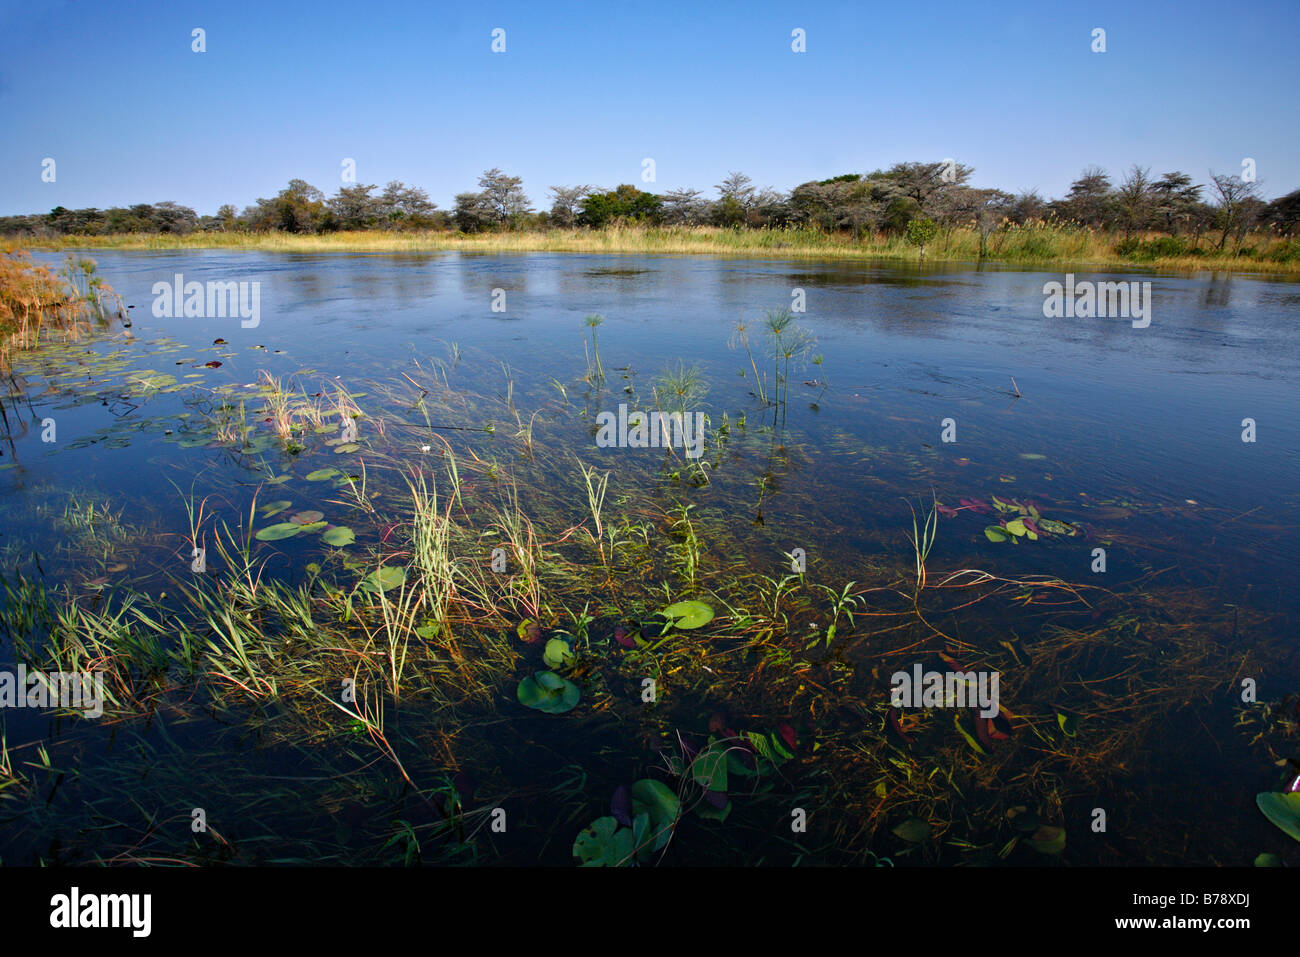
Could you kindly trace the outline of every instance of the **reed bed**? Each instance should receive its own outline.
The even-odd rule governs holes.
[[[621,254],[707,255],[786,259],[919,260],[918,250],[901,235],[877,233],[861,238],[806,228],[731,229],[712,227],[615,225],[599,229],[546,228],[470,234],[442,231],[343,231],[324,234],[213,232],[182,234],[133,234],[24,239],[31,248],[62,249],[220,249],[284,252],[456,252],[493,254],[539,252]],[[1269,234],[1252,234],[1223,251],[1204,240],[1193,251],[1182,239],[1171,244],[1169,238],[1155,233],[1127,238],[1067,224],[1038,222],[998,229],[989,236],[987,254],[982,258],[979,231],[961,227],[942,229],[925,250],[929,262],[973,262],[983,260],[1033,266],[1141,267],[1179,272],[1232,271],[1291,275],[1300,271],[1300,243]]]

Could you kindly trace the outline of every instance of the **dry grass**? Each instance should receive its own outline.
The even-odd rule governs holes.
[[[711,227],[663,227],[613,226],[598,230],[540,229],[469,235],[446,231],[340,232],[317,235],[233,232],[65,237],[27,242],[34,248],[191,249],[211,248],[293,252],[357,251],[388,252],[458,251],[472,253],[562,252],[592,254],[693,254],[793,259],[918,260],[919,252],[902,237],[876,234],[858,241],[847,236],[800,228],[735,230]],[[1294,244],[1267,234],[1253,234],[1220,253],[1203,240],[1199,254],[1125,256],[1116,252],[1119,236],[1067,225],[1041,222],[998,230],[988,240],[988,260],[1035,265],[1140,266],[1182,271],[1229,270],[1293,274],[1300,272],[1300,256]],[[926,249],[927,261],[978,261],[979,235],[973,228],[958,228],[942,231]]]

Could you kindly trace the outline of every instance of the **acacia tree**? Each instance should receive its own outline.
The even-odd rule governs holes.
[[[1135,165],[1125,174],[1116,191],[1115,201],[1124,230],[1125,239],[1129,238],[1134,230],[1144,230],[1149,222],[1152,185],[1148,169]]]
[[[501,225],[511,225],[517,222],[519,218],[532,212],[531,203],[522,189],[522,178],[505,175],[499,168],[493,168],[484,172],[478,182],[486,201],[496,222]]]
[[[550,214],[551,222],[562,227],[570,227],[574,225],[579,207],[584,197],[591,192],[592,188],[586,184],[572,187],[553,186],[549,188],[553,198]]]
[[[1211,170],[1211,182],[1218,196],[1217,206],[1217,225],[1222,230],[1217,249],[1222,250],[1230,233],[1237,231],[1238,239],[1249,226],[1248,216],[1256,207],[1259,202],[1257,194],[1261,184],[1257,181],[1244,181],[1239,175],[1215,174]]]
[[[1190,175],[1176,170],[1165,174],[1152,185],[1151,190],[1154,219],[1164,231],[1172,236],[1177,236],[1180,225],[1187,225],[1191,223],[1195,209],[1200,202],[1201,186],[1194,184]]]
[[[1109,221],[1112,214],[1114,197],[1109,176],[1100,167],[1090,166],[1084,169],[1080,177],[1072,183],[1068,195],[1062,200],[1053,203],[1052,207],[1064,217],[1089,226],[1102,227]]]
[[[704,222],[707,216],[708,202],[702,199],[701,190],[683,188],[667,191],[660,196],[662,203],[660,214],[665,223],[673,225],[698,225]]]
[[[373,225],[378,217],[378,201],[371,193],[377,188],[374,184],[357,184],[341,186],[336,194],[326,202],[337,228],[345,230],[354,230],[363,229]]]

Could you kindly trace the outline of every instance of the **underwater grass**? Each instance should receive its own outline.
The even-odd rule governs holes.
[[[1081,804],[1106,787],[1153,807],[1158,784],[1132,775],[1178,709],[1198,706],[1267,662],[1259,647],[1222,641],[1228,622],[1213,593],[1177,589],[1178,621],[1160,615],[1144,581],[1122,595],[1053,578],[934,566],[937,508],[900,526],[867,556],[827,554],[805,572],[785,574],[789,530],[808,527],[811,495],[780,480],[808,460],[803,438],[773,424],[711,430],[708,446],[725,448],[705,486],[673,479],[673,459],[631,464],[596,449],[574,467],[573,436],[586,430],[581,406],[540,402],[527,436],[482,427],[535,397],[506,388],[485,395],[450,386],[445,366],[416,363],[396,381],[373,384],[365,412],[344,389],[333,412],[368,425],[367,441],[340,455],[335,431],[301,430],[301,458],[283,462],[289,481],[233,501],[179,490],[187,525],[159,550],[165,583],[117,586],[87,597],[17,578],[0,597],[3,629],[28,661],[105,673],[107,720],[142,739],[121,773],[87,763],[80,778],[103,830],[85,832],[58,858],[106,863],[433,862],[498,859],[487,826],[493,801],[527,802],[539,834],[526,853],[568,860],[568,844],[610,799],[584,783],[636,771],[665,778],[686,810],[660,860],[715,862],[719,847],[743,860],[880,863],[1045,863],[1053,842],[1020,829],[1027,814],[1078,839]],[[1013,736],[987,747],[969,713],[926,708],[890,718],[888,674],[915,661],[947,662],[1001,672]],[[689,755],[720,734],[724,752],[749,755],[755,736],[785,724],[796,737],[792,759],[729,790],[735,811],[725,823],[697,821],[703,802]],[[255,737],[270,756],[297,755],[305,770],[274,780],[249,757],[240,764],[143,738],[145,721],[196,721],[205,711]],[[28,782],[74,771],[68,759],[10,740],[0,766],[0,796],[20,819],[30,847],[65,826],[41,809]],[[513,689],[541,666],[542,648],[518,630],[526,622],[570,645],[573,660],[559,669],[583,690],[580,705],[565,715],[522,714]],[[306,503],[356,532],[355,544],[300,552],[301,532],[285,543],[258,541],[271,491]],[[677,631],[625,645],[651,613],[689,597],[719,612],[702,632]],[[200,780],[244,827],[241,835],[216,820],[214,837],[196,840],[186,829],[182,794]],[[316,826],[348,808],[365,822],[304,840],[304,821],[272,809],[306,787],[318,802],[306,816]],[[731,495],[760,481],[779,526],[742,522]],[[127,770],[161,763],[129,814],[108,797]],[[812,811],[810,832],[793,841],[769,826],[797,800]],[[68,513],[70,526],[107,536],[103,510],[83,503]],[[475,806],[448,779],[472,767],[486,780]],[[706,386],[702,371],[676,370],[689,389],[659,388],[666,404]],[[325,454],[343,467],[322,485],[301,476]],[[207,547],[208,570],[193,573],[188,554],[198,541]],[[1155,835],[1149,853],[1175,855],[1173,836]],[[276,395],[306,394],[301,384],[279,383]],[[1246,612],[1243,627],[1264,624],[1262,612]],[[254,483],[269,476],[245,455]],[[493,549],[504,549],[505,570],[493,569]],[[1108,847],[1072,859],[1107,860]]]

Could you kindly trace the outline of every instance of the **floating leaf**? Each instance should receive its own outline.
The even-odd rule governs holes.
[[[619,826],[619,821],[610,815],[598,819],[578,835],[572,849],[573,856],[578,858],[582,866],[592,867],[609,866],[620,866],[630,862],[634,852],[634,835],[632,829]]]
[[[1261,812],[1274,824],[1295,840],[1300,841],[1300,791],[1293,792],[1262,792],[1256,795],[1256,803]]]
[[[569,644],[561,638],[552,638],[546,643],[543,654],[544,663],[551,669],[572,665],[576,659]]]
[[[296,535],[302,530],[301,526],[295,523],[287,522],[272,525],[265,528],[256,533],[255,538],[260,541],[275,541],[285,539]]]
[[[335,454],[339,454],[356,452],[360,449],[360,445],[356,443],[348,443],[337,446],[334,450]]]
[[[1051,534],[1074,536],[1078,534],[1078,528],[1071,524],[1050,519],[1041,518],[1037,520],[1036,524],[1041,531]]]
[[[321,540],[327,544],[332,546],[341,547],[349,545],[355,542],[355,534],[350,527],[342,526],[334,526],[327,529],[321,536]]]
[[[322,511],[312,510],[304,510],[289,516],[288,521],[302,525],[308,525],[319,522],[324,517]]]
[[[929,838],[931,831],[930,825],[926,821],[912,817],[891,829],[893,834],[910,843],[919,843]]]
[[[384,566],[370,573],[363,581],[360,586],[363,591],[375,593],[388,590],[402,585],[406,580],[406,569],[399,566]]]
[[[288,500],[278,500],[265,504],[260,508],[264,517],[270,517],[286,510],[293,504]]]
[[[1282,867],[1283,863],[1280,857],[1273,853],[1265,852],[1258,855],[1254,861],[1254,866],[1259,867]]]
[[[344,474],[334,467],[326,467],[310,472],[305,476],[306,480],[314,482],[326,480]]]
[[[653,779],[641,779],[632,785],[633,811],[638,814],[645,813],[649,815],[650,823],[650,830],[648,851],[658,851],[668,844],[680,810],[680,803],[674,792],[661,782]],[[638,842],[638,851],[642,843]]]
[[[1021,519],[1015,519],[1007,522],[1005,527],[1008,532],[1018,537],[1024,536],[1028,533],[1026,527]]]
[[[542,636],[542,631],[540,625],[532,619],[525,619],[517,626],[516,631],[520,639],[526,643],[531,644],[535,644],[541,640]]]
[[[1006,531],[999,526],[987,526],[984,531],[987,539],[993,542],[1006,542],[1009,537]]]
[[[725,792],[728,785],[726,755],[726,747],[711,740],[710,746],[700,753],[691,764],[692,779],[708,791]]]
[[[564,713],[576,706],[580,699],[580,691],[574,683],[550,671],[542,671],[522,680],[517,689],[517,700],[527,707],[553,714]]]
[[[1028,840],[1028,844],[1035,850],[1041,853],[1051,855],[1059,854],[1064,850],[1066,842],[1066,833],[1064,828],[1045,825],[1039,827]]]
[[[324,521],[316,522],[300,525],[301,532],[305,534],[312,534],[320,532],[329,527],[329,523]]]
[[[629,827],[633,826],[631,793],[629,788],[626,784],[617,786],[611,800],[611,813],[620,824]]]
[[[672,604],[659,613],[671,620],[676,628],[683,630],[694,630],[710,622],[714,616],[714,610],[705,603],[697,601],[683,601]]]

